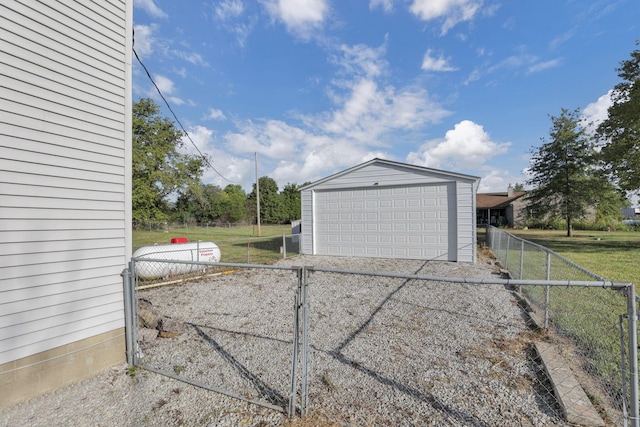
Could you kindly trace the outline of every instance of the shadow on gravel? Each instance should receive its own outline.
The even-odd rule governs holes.
[[[430,405],[435,409],[445,413],[455,419],[475,427],[490,427],[482,423],[469,414],[449,407],[440,402],[433,395],[426,395],[419,390],[414,389],[394,380],[389,379],[377,372],[363,366],[359,363],[346,357],[338,351],[330,351],[324,353],[328,354],[338,361],[357,370],[369,376],[382,384],[389,386],[413,398],[421,401]],[[318,351],[323,351],[315,347],[313,348]]]
[[[312,346],[316,351],[323,352],[329,355],[339,362],[349,366],[383,384],[391,387],[407,395],[430,405],[435,409],[443,412],[457,420],[476,427],[488,427],[468,413],[451,408],[438,401],[433,395],[427,395],[418,390],[384,376],[380,373],[371,369],[365,367],[356,361],[348,358],[341,351],[358,337],[373,321],[375,317],[389,301],[407,285],[411,282],[411,279],[407,279],[385,297],[370,315],[368,319],[364,322],[333,350],[328,351]],[[416,275],[427,265],[428,260],[412,274]]]
[[[214,339],[210,336],[198,325],[191,324],[200,336],[202,338],[207,342],[239,373],[241,377],[248,381],[268,402],[279,407],[286,408],[288,404],[288,399],[277,390],[273,388],[260,379],[257,375],[253,373],[248,369],[228,352]]]

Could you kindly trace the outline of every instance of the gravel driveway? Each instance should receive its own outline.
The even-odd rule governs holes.
[[[361,426],[525,426],[566,425],[538,375],[540,368],[531,358],[531,334],[511,293],[502,286],[449,283],[315,271],[309,275],[310,327],[309,413],[305,419],[289,419],[281,412],[242,401],[145,370],[118,366],[100,375],[0,412],[0,424],[10,426],[272,426],[356,425]],[[290,384],[294,295],[298,278],[290,270],[243,270],[194,283],[141,290],[138,296],[151,302],[157,312],[185,322],[184,334],[142,343],[143,365],[270,405],[286,407]],[[407,274],[477,278],[490,278],[496,269],[486,260],[473,264],[373,259],[299,256],[282,261],[281,266],[308,265],[338,269],[383,271]]]

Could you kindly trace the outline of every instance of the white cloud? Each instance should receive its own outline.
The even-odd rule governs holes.
[[[164,94],[170,95],[173,94],[174,90],[174,85],[172,80],[167,77],[160,75],[154,75],[154,80],[159,90]]]
[[[589,134],[594,134],[597,127],[601,122],[608,118],[608,110],[612,103],[611,97],[613,90],[609,90],[607,93],[599,97],[597,101],[589,104],[583,109],[582,114],[583,115],[582,120],[586,129]]]
[[[559,58],[551,60],[542,62],[537,62],[531,65],[528,69],[529,72],[532,73],[543,71],[548,69],[557,67],[558,66],[562,63],[562,59]]]
[[[263,165],[272,167],[270,174],[278,183],[313,181],[328,173],[352,166],[375,157],[390,158],[385,148],[414,138],[408,134],[421,132],[424,127],[437,122],[450,113],[434,102],[424,88],[413,86],[395,87],[385,82],[388,64],[384,59],[385,47],[373,48],[363,45],[347,46],[342,44],[330,59],[336,67],[339,78],[332,81],[329,90],[331,100],[335,103],[334,108],[317,114],[300,114],[295,117],[297,123],[290,123],[280,120],[270,120],[236,123],[237,130],[224,135],[225,147],[228,152],[240,156],[251,155],[255,152],[259,153]]]
[[[177,96],[173,96],[174,90],[174,84],[172,80],[167,77],[160,75],[154,75],[153,79],[159,91],[172,103],[177,105],[181,105],[185,103],[185,101]],[[158,94],[155,88],[150,88],[148,91],[148,96],[153,98],[157,98]]]
[[[219,109],[210,108],[206,117],[206,119],[219,120],[224,120],[227,118],[226,117],[223,112]]]
[[[517,183],[524,184],[526,180],[524,175],[515,176],[506,170],[496,169],[493,168],[482,174],[478,190],[479,193],[496,192],[506,192],[508,188],[509,184],[514,185]]]
[[[223,0],[210,6],[212,13],[212,19],[218,21],[222,27],[230,33],[235,35],[238,45],[244,49],[247,39],[253,30],[258,18],[254,15],[246,13],[249,10],[243,0]]]
[[[238,45],[243,48],[246,46],[247,39],[251,33],[255,24],[256,20],[252,18],[250,18],[249,22],[245,23],[240,23],[231,27],[231,32],[235,34]]]
[[[379,77],[386,73],[388,65],[387,61],[383,57],[386,53],[386,38],[385,43],[376,48],[361,44],[353,45],[340,45],[337,50],[337,54],[330,56],[330,61],[341,68],[340,74],[345,75],[349,78],[353,78],[356,76],[362,76],[368,78]]]
[[[155,25],[134,25],[134,47],[136,51],[140,56],[144,57],[150,55],[153,51],[153,46],[155,42],[154,32],[158,27]]]
[[[406,157],[409,163],[435,168],[459,170],[472,170],[477,169],[492,157],[506,152],[511,143],[497,143],[491,140],[490,136],[483,127],[469,120],[464,120],[454,126],[454,129],[447,131],[444,138],[430,141],[423,144],[417,152],[412,152]]]
[[[204,66],[208,66],[207,61],[203,58],[201,54],[193,52],[187,52],[179,50],[172,50],[171,53],[175,56],[179,58],[183,59],[192,64],[197,65]]]
[[[197,148],[196,152],[188,138],[184,137],[183,141],[190,154],[195,155],[203,154],[208,157],[210,165],[205,165],[203,172],[202,182],[212,183],[223,188],[230,184],[241,184],[246,191],[250,189],[252,183],[255,179],[255,164],[253,159],[235,156],[226,150],[219,149],[214,139],[214,131],[204,126],[194,126],[188,130],[191,139]]]
[[[413,0],[410,7],[410,11],[424,21],[428,21],[442,18],[444,21],[441,30],[442,35],[446,34],[449,30],[460,22],[469,21],[473,19],[482,4],[482,0]]]
[[[370,10],[374,10],[377,6],[382,8],[384,12],[390,12],[393,10],[394,0],[370,0],[369,5]]]
[[[166,18],[168,15],[161,9],[155,4],[154,0],[134,0],[134,6],[143,10],[148,14],[153,17],[158,18]]]
[[[276,159],[286,158],[298,152],[298,143],[304,141],[307,136],[304,130],[290,125],[282,121],[276,120],[269,120],[265,122],[258,124],[251,122],[239,126],[240,133],[229,133],[225,135],[226,144],[229,149],[236,153],[240,153],[247,154],[256,152],[267,156]]]
[[[432,49],[430,49],[425,53],[422,64],[421,69],[427,71],[434,71],[443,72],[454,71],[457,69],[450,65],[448,60],[441,55],[437,57],[432,56]]]
[[[500,72],[513,73],[526,73],[530,74],[540,72],[548,69],[557,67],[561,65],[563,61],[560,57],[552,60],[542,61],[535,55],[523,52],[517,54],[509,56],[491,65],[487,62],[481,67],[474,69],[464,83],[466,85],[483,77],[492,74]]]
[[[217,18],[223,21],[234,18],[236,18],[242,14],[244,10],[244,3],[240,0],[224,0],[216,4],[214,11]]]
[[[288,31],[304,39],[308,39],[316,29],[321,28],[329,12],[328,0],[263,0],[262,2],[272,19],[283,22]]]

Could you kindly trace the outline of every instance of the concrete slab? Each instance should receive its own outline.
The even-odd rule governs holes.
[[[552,345],[544,342],[539,342],[534,345],[538,353],[541,358],[553,386],[556,397],[564,412],[567,421],[582,426],[596,427],[605,426],[604,422],[595,409],[582,388],[576,379],[564,358],[558,353]]]

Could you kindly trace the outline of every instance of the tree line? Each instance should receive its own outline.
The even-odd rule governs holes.
[[[132,214],[134,224],[174,221],[204,223],[257,223],[257,207],[256,184],[248,195],[240,185],[230,184],[223,188],[202,182],[203,170],[210,160],[206,155],[192,155],[183,153],[185,133],[160,114],[160,107],[152,99],[143,98],[133,103],[132,112],[133,141],[132,190]],[[288,223],[301,217],[299,186],[295,183],[287,183],[280,192],[276,181],[268,176],[259,178],[261,223],[274,224]]]
[[[526,199],[529,205],[528,213],[531,221],[547,222],[555,217],[563,220],[569,236],[575,221],[595,212],[596,219],[605,220],[620,217],[620,208],[629,204],[626,195],[640,191],[640,48],[631,53],[631,58],[620,62],[617,72],[622,81],[613,88],[607,118],[591,133],[591,123],[584,123],[580,109],[571,110],[562,108],[558,116],[550,116],[552,124],[548,138],[542,138],[542,145],[532,147]],[[133,104],[133,149],[132,206],[134,223],[176,221],[254,223],[256,219],[256,184],[248,195],[240,185],[230,184],[224,188],[201,182],[203,169],[210,161],[206,155],[191,155],[183,153],[185,133],[160,114],[160,107],[151,99],[143,98]],[[300,218],[300,186],[289,182],[280,192],[277,182],[265,175],[259,179],[261,223],[286,223]]]

